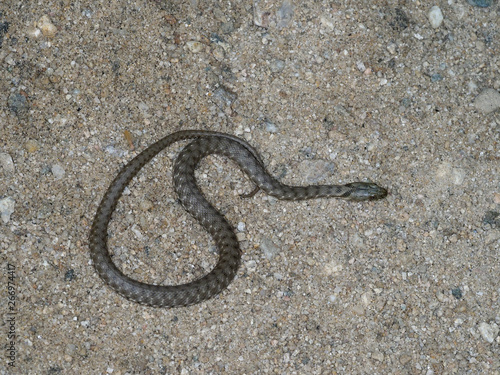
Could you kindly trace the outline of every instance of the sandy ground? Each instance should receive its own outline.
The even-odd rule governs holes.
[[[461,0],[433,3],[422,1],[295,1],[147,1],[114,0],[109,2],[4,0],[0,4],[0,240],[2,277],[0,374],[500,374],[500,98],[500,9],[498,3],[482,8]],[[97,205],[117,171],[139,151],[173,131],[191,128],[221,131],[243,137],[259,151],[270,172],[287,184],[339,183],[368,179],[388,188],[391,195],[379,202],[353,203],[336,200],[281,202],[260,192],[253,199],[240,199],[239,194],[253,189],[246,177],[224,158],[208,157],[199,171],[199,182],[208,197],[236,227],[244,256],[236,280],[222,294],[206,302],[186,308],[155,309],[127,301],[107,287],[93,269],[88,250],[88,233]],[[121,200],[111,225],[109,245],[117,264],[131,277],[152,283],[178,284],[205,275],[217,260],[212,241],[199,225],[178,205],[171,184],[172,161],[184,144],[176,144],[144,168]],[[432,22],[427,14],[437,4],[444,18]]]

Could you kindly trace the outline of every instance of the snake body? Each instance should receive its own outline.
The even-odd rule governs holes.
[[[112,288],[124,297],[142,304],[158,307],[171,307],[192,305],[210,298],[219,293],[229,285],[234,278],[240,265],[241,252],[233,229],[224,217],[205,198],[196,183],[194,172],[200,160],[211,154],[224,155],[235,161],[256,185],[256,189],[251,195],[259,189],[279,199],[290,200],[301,200],[324,197],[335,197],[358,201],[382,199],[387,195],[387,190],[373,183],[359,182],[342,185],[289,186],[281,183],[267,172],[257,152],[245,141],[235,136],[216,132],[193,130],[186,130],[173,133],[154,143],[139,154],[122,168],[107,190],[97,210],[90,233],[89,241],[90,253],[95,268],[100,277]],[[187,139],[195,139],[182,150],[174,164],[173,178],[175,190],[183,206],[211,234],[219,253],[219,258],[215,267],[211,272],[197,280],[182,285],[168,286],[146,284],[130,278],[122,273],[113,262],[107,247],[107,239],[108,225],[122,192],[139,170],[161,151],[173,143]]]

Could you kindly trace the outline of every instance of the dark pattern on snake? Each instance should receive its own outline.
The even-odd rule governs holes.
[[[192,305],[210,298],[219,293],[229,285],[234,278],[239,267],[241,255],[239,245],[232,227],[220,213],[206,200],[196,184],[194,172],[201,159],[211,154],[224,155],[234,160],[256,185],[256,190],[247,196],[252,195],[259,189],[279,199],[290,200],[301,200],[324,197],[335,197],[358,201],[382,199],[387,195],[387,191],[373,183],[358,182],[342,185],[288,186],[281,183],[268,174],[257,152],[246,142],[236,137],[223,133],[193,130],[187,130],[170,134],[147,148],[124,166],[107,190],[98,208],[90,233],[89,243],[91,256],[95,268],[100,277],[112,288],[124,297],[142,304],[158,307],[170,307]],[[107,239],[108,225],[123,190],[140,169],[162,150],[177,141],[196,138],[182,150],[175,162],[173,176],[175,189],[181,202],[187,211],[202,224],[212,237],[219,252],[219,259],[214,269],[202,278],[182,285],[170,286],[150,285],[132,279],[122,273],[114,264],[107,248]]]

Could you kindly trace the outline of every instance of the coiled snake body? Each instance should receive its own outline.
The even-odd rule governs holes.
[[[211,154],[223,155],[233,159],[257,186],[250,196],[260,189],[279,199],[290,200],[301,200],[324,197],[336,197],[357,201],[383,199],[388,192],[374,183],[358,182],[342,185],[288,186],[281,183],[268,174],[256,151],[246,142],[234,136],[216,132],[192,130],[187,130],[170,134],[147,148],[124,166],[107,190],[98,208],[90,233],[89,243],[91,256],[95,268],[100,277],[112,288],[124,297],[142,304],[159,307],[167,307],[184,306],[198,303],[219,293],[229,285],[234,278],[239,267],[241,255],[239,245],[233,229],[223,216],[206,200],[196,184],[194,172],[200,160]],[[122,273],[114,264],[107,248],[107,239],[108,225],[121,194],[127,185],[143,166],[162,150],[177,141],[196,138],[182,150],[175,162],[173,176],[175,189],[181,202],[187,211],[199,221],[212,237],[219,252],[219,259],[214,269],[203,277],[192,282],[180,285],[170,286],[150,285],[132,279]]]

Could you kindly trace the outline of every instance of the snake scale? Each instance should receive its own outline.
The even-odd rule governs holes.
[[[211,154],[218,154],[231,158],[246,173],[257,187],[249,196],[261,189],[270,195],[282,200],[301,200],[325,197],[335,197],[356,201],[375,200],[384,198],[387,194],[386,190],[373,183],[357,182],[340,185],[287,186],[272,177],[266,170],[257,152],[245,141],[235,136],[217,132],[194,130],[185,130],[170,134],[145,149],[122,168],[107,190],[97,210],[90,233],[89,240],[90,253],[95,268],[100,277],[112,288],[121,295],[138,303],[158,307],[171,307],[192,305],[213,297],[227,287],[235,277],[240,264],[241,253],[237,239],[232,227],[227,221],[205,198],[196,183],[194,172],[200,160]],[[187,139],[195,139],[181,151],[174,164],[173,177],[175,190],[182,205],[211,234],[219,253],[218,262],[211,272],[196,280],[182,285],[166,286],[146,284],[130,278],[122,273],[115,265],[108,251],[107,244],[108,225],[122,192],[139,170],[161,151],[173,143]]]

